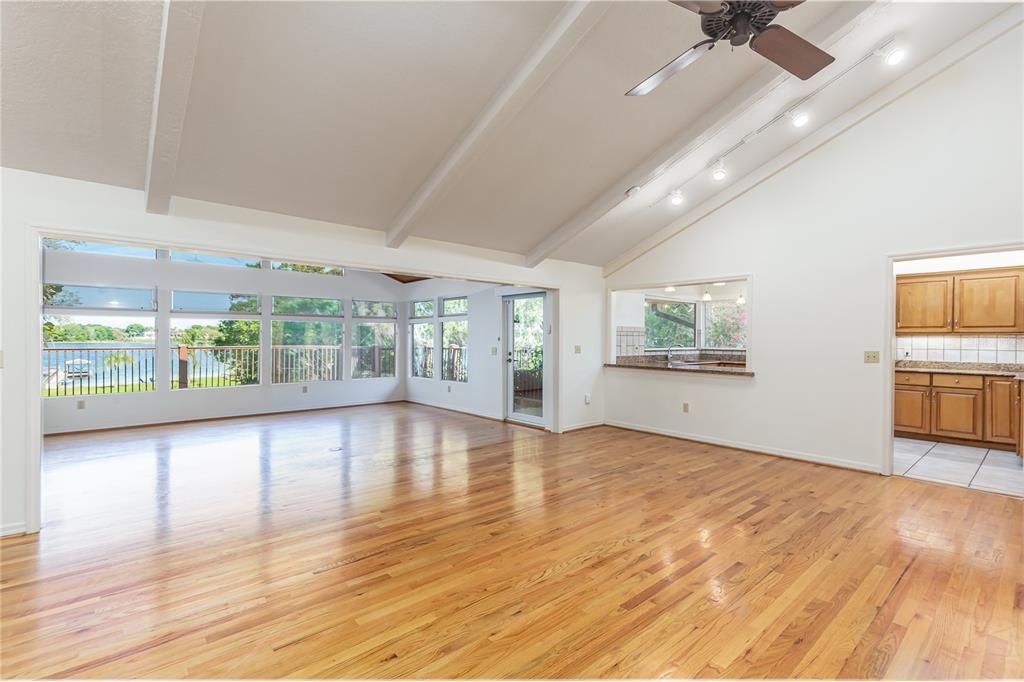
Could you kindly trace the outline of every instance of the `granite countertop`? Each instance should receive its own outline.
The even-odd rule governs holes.
[[[1008,363],[964,363],[933,361],[898,360],[895,364],[895,370],[903,372],[915,372],[930,373],[934,372],[970,375],[1007,376],[1024,379],[1024,365]]]
[[[700,353],[680,353],[680,359],[670,365],[665,354],[655,354],[639,356],[620,356],[615,363],[606,363],[605,367],[676,372],[681,372],[752,377],[754,373],[745,367],[745,355],[738,353]],[[708,364],[707,363],[730,362],[743,363],[742,366],[725,367]],[[678,364],[680,363],[706,363],[704,364]]]

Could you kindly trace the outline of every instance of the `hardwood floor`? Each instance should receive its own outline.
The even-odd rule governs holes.
[[[1024,501],[991,493],[854,472],[605,427],[560,436],[412,404],[384,405],[46,438],[43,534],[2,540],[2,673],[4,677],[678,677],[1012,678],[1024,676]]]

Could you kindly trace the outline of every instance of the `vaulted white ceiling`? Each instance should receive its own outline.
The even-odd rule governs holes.
[[[0,159],[5,166],[148,190],[151,210],[161,210],[158,192],[380,230],[395,247],[410,235],[519,253],[531,264],[549,256],[603,265],[657,233],[678,214],[664,199],[672,187],[685,187],[689,205],[722,189],[700,177],[715,156],[847,68],[851,71],[812,99],[815,116],[803,135],[866,98],[899,75],[870,64],[854,66],[880,42],[897,32],[910,42],[910,57],[902,69],[912,68],[1007,8],[1007,4],[807,2],[775,20],[835,54],[837,62],[807,82],[797,80],[745,48],[720,47],[646,97],[623,97],[625,91],[702,38],[698,17],[665,1],[612,3],[474,2],[175,2],[167,14],[163,2],[3,2],[2,7],[2,121]],[[755,169],[795,142],[794,131],[778,124],[729,157],[739,174]],[[643,190],[628,200],[623,193],[634,183]],[[160,167],[146,176],[151,156]]]

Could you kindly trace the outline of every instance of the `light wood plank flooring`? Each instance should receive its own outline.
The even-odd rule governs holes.
[[[996,494],[848,471],[605,427],[560,436],[421,406],[394,404],[46,438],[42,535],[2,540],[2,676],[101,677],[703,677],[1011,678],[1024,676],[1024,501]]]

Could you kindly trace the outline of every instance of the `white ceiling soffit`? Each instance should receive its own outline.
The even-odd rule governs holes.
[[[161,28],[162,2],[0,2],[2,65],[0,112],[3,166],[138,189],[144,186],[156,63]]]
[[[1013,3],[892,3],[878,3],[863,13],[845,33],[826,48],[837,58],[835,63],[807,82],[790,77],[743,111],[739,111],[689,153],[676,159],[647,183],[625,177],[605,194],[608,203],[598,208],[613,206],[564,243],[545,255],[598,265],[616,263],[626,256],[635,257],[638,247],[666,230],[679,217],[731,187],[736,182],[913,69],[1007,10]],[[796,130],[785,117],[727,158],[728,179],[721,183],[712,181],[708,170],[721,152],[741,141],[743,137],[785,111],[804,96],[867,55],[895,34],[908,46],[908,57],[897,67],[887,67],[880,58],[864,61],[800,108],[811,115],[810,123]],[[670,193],[681,186],[686,203],[674,207],[668,200]],[[622,192],[632,184],[642,184],[642,191],[627,199]]]
[[[175,184],[175,195],[384,230],[470,125],[558,13],[564,3],[471,2],[209,2],[206,7]]]

